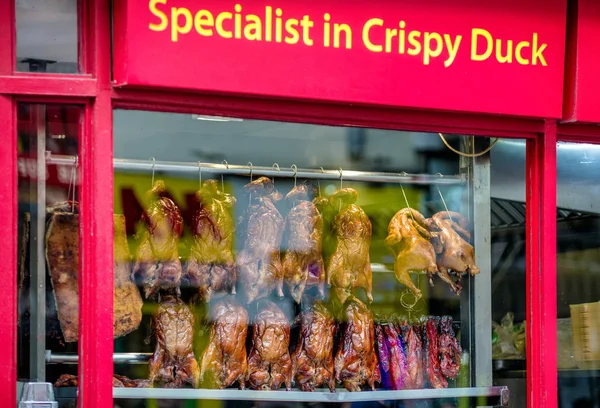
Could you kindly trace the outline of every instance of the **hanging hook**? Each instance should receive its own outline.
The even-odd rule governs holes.
[[[294,182],[294,187],[296,187],[297,181],[297,167],[294,163],[291,167],[294,173],[293,172]]]
[[[222,190],[223,194],[225,192],[224,187],[224,176],[222,172],[221,174],[221,178]],[[227,161],[225,160],[223,160],[222,163],[223,164],[225,165],[227,170],[229,170],[229,165]]]
[[[279,166],[278,163],[274,163],[272,167],[272,168],[277,170],[279,172],[281,171]],[[273,187],[275,187],[275,177],[273,177]]]
[[[151,169],[152,173],[152,180],[151,178],[152,188],[154,185],[155,167],[156,159],[153,157],[151,157],[150,160],[152,161],[152,165]]]
[[[198,161],[198,165],[199,179],[199,189],[203,188],[202,187],[202,165],[200,161]]]
[[[453,220],[450,213],[445,201],[445,200],[439,187],[440,186],[436,184],[437,189],[443,204],[446,211],[448,215],[450,222],[453,223]],[[441,178],[443,178],[443,174],[439,173],[436,174]]]
[[[253,164],[250,162],[248,162],[248,165],[250,169],[250,180],[252,183],[253,173]]]
[[[78,156],[75,156],[74,162],[71,168],[71,171],[68,192],[67,197],[67,201],[71,200],[72,206],[72,212],[74,212],[75,190],[75,181],[76,171],[78,167]],[[71,189],[72,191],[72,198],[71,195]]]
[[[317,179],[318,187],[319,196],[321,196],[321,192],[320,179]],[[321,172],[324,174],[325,172],[323,168],[324,167],[320,167]]]
[[[344,188],[343,187],[343,170],[341,167],[338,169],[340,176],[340,189]]]

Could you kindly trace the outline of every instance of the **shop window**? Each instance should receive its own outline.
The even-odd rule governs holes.
[[[55,365],[66,353],[76,358],[77,353],[78,317],[78,184],[78,168],[72,164],[78,153],[81,107],[69,105],[18,103],[17,108],[18,130],[18,309],[18,377],[19,385],[30,381],[55,382],[61,374],[77,375],[77,365]],[[60,157],[69,157],[66,161],[54,160]],[[56,395],[61,402],[61,393]]]
[[[72,73],[78,73],[78,23],[77,0],[15,0],[16,28],[16,59],[17,63],[16,70],[24,72]]]
[[[600,349],[600,329],[598,314],[600,295],[600,210],[598,206],[600,194],[600,188],[597,175],[600,168],[600,146],[591,144],[565,143],[560,142],[557,147],[557,310],[558,389],[559,406],[575,406],[579,407],[596,406],[600,401],[599,389]]]

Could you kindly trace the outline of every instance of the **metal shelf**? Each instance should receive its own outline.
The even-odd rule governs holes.
[[[295,402],[317,402],[332,403],[405,400],[462,398],[479,398],[486,397],[494,400],[500,406],[507,406],[509,398],[509,388],[504,386],[490,387],[434,389],[407,390],[395,391],[378,391],[348,392],[343,388],[334,393],[322,389],[314,392],[290,391],[263,391],[226,389],[222,390],[204,389],[139,388],[113,388],[113,398],[118,399],[171,399],[186,400],[190,399],[205,400],[239,400],[280,402],[284,401]]]

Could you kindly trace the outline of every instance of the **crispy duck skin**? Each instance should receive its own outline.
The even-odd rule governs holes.
[[[480,270],[475,264],[473,246],[469,244],[470,234],[467,230],[468,226],[468,220],[458,213],[446,211],[435,213],[428,222],[433,233],[432,240],[437,254],[437,265],[440,276],[443,280],[447,281],[451,288],[455,293],[460,294],[462,288],[461,275],[465,273],[472,275],[479,274]],[[452,281],[448,271],[451,270],[457,275],[456,282]]]
[[[436,263],[436,256],[434,248],[430,241],[431,235],[427,227],[427,223],[422,214],[415,210],[408,208],[404,208],[397,212],[389,223],[388,230],[388,235],[383,243],[391,250],[395,257],[394,272],[397,280],[403,284],[419,299],[422,295],[420,289],[417,288],[411,279],[410,272],[418,273],[422,274],[427,273],[431,284],[433,284],[433,277],[438,271]],[[451,283],[451,278],[448,277]]]
[[[425,348],[425,358],[426,370],[430,386],[438,389],[443,388],[447,388],[448,384],[441,371],[439,357],[439,350],[438,346],[439,342],[438,326],[439,326],[437,317],[428,317],[424,326]]]
[[[310,200],[317,193],[315,188],[305,183],[296,186],[287,194],[286,199],[295,204],[288,214],[286,221],[287,238],[285,255],[283,261],[283,273],[287,284],[294,300],[299,304],[305,289],[316,286],[319,292],[320,297],[324,298],[325,270],[322,253],[323,225],[323,219],[315,204]]]
[[[375,383],[381,381],[381,375],[379,369],[377,355],[375,349],[375,327],[373,316],[367,307],[356,298],[352,297],[348,301],[344,311],[345,319],[343,324],[342,335],[334,362],[336,379],[349,391],[360,391],[362,385],[366,382],[371,389],[375,391]]]
[[[237,381],[240,389],[244,389],[248,365],[246,351],[246,339],[249,321],[246,309],[238,304],[234,299],[227,298],[218,301],[211,310],[211,318],[212,322],[207,349],[203,353],[201,364],[200,377],[201,382],[208,382],[211,387],[223,389],[232,385]]]
[[[462,353],[462,350],[454,333],[452,326],[452,317],[448,316],[441,317],[440,325],[439,348],[441,373],[447,378],[455,379],[459,372]]]
[[[423,344],[421,338],[422,328],[417,324],[409,324],[405,321],[400,324],[400,328],[406,349],[406,356],[408,372],[405,383],[405,389],[422,389],[424,386],[424,377]]]
[[[243,293],[248,304],[258,299],[269,296],[272,290],[276,289],[278,296],[283,298],[283,273],[280,256],[280,249],[284,227],[284,219],[273,203],[281,199],[281,194],[275,190],[272,180],[266,177],[261,177],[243,187],[251,196],[251,205],[248,207],[244,221],[245,226],[243,247],[237,258],[238,278],[238,287]]]
[[[284,383],[287,391],[291,390],[292,372],[292,361],[289,353],[290,331],[290,324],[283,312],[277,305],[269,301],[263,301],[260,312],[256,315],[253,325],[252,344],[248,360],[248,370],[247,379],[250,389],[277,390]]]
[[[390,371],[392,386],[394,390],[402,390],[407,376],[407,365],[404,346],[401,335],[400,337],[392,323],[383,325],[384,335],[385,342],[389,351]]]
[[[188,306],[184,304],[182,300],[170,295],[163,297],[153,321],[153,326],[156,333],[156,348],[149,364],[149,379],[152,384],[160,382],[169,387],[180,388],[187,382],[197,388],[199,382],[200,370],[193,351],[194,316]]]
[[[309,309],[303,312],[297,318],[300,324],[300,332],[298,345],[292,356],[292,372],[301,389],[305,391],[313,391],[321,385],[326,384],[331,392],[335,392],[335,378],[333,356],[333,347],[336,328],[336,323],[333,317],[322,303],[317,303]]]
[[[367,215],[358,205],[354,204],[358,198],[358,192],[350,187],[336,191],[330,198],[334,208],[341,208],[335,218],[333,224],[333,230],[337,239],[337,244],[327,269],[327,283],[333,287],[336,294],[341,303],[345,303],[346,299],[352,295],[353,290],[360,287],[364,289],[369,302],[373,302],[372,291],[372,273],[370,261],[370,245],[372,233],[372,225]]]
[[[377,349],[379,360],[379,365],[381,377],[381,384],[385,390],[392,390],[393,387],[390,370],[390,359],[389,350],[385,340],[385,336],[382,324],[376,324],[375,329],[375,336]]]
[[[236,271],[233,253],[233,242],[234,226],[230,211],[235,201],[234,197],[219,190],[216,180],[208,180],[203,183],[202,188],[195,194],[202,205],[194,215],[192,228],[194,237],[190,249],[190,257],[184,272],[185,279],[189,282],[190,286],[197,288],[202,300],[209,302],[213,296],[220,297],[229,293],[235,294]]]
[[[134,279],[137,275],[142,279],[145,297],[148,298],[154,295],[160,288],[174,288],[179,292],[181,283],[182,269],[178,251],[178,243],[183,230],[183,220],[179,209],[174,202],[165,196],[166,188],[163,180],[157,180],[154,185],[147,193],[150,199],[150,203],[143,216],[144,227],[140,244],[136,256],[136,263],[133,271]]]

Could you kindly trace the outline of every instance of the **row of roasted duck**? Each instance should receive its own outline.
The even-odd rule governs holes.
[[[291,208],[285,220],[274,204],[283,198],[269,178],[261,177],[244,186],[244,191],[250,195],[249,205],[236,226],[229,212],[236,198],[219,190],[216,180],[206,180],[197,194],[201,205],[193,218],[193,235],[188,262],[182,267],[178,251],[178,242],[183,229],[183,220],[179,209],[165,194],[165,185],[159,179],[149,191],[150,203],[143,216],[144,228],[132,275],[142,281],[146,298],[163,288],[179,288],[182,280],[197,288],[201,298],[208,302],[212,297],[240,291],[247,304],[268,296],[274,291],[281,297],[285,280],[293,298],[299,303],[305,290],[315,286],[323,297],[325,281],[329,284],[342,303],[358,288],[365,289],[368,301],[372,301],[372,274],[369,254],[372,231],[371,222],[361,207],[355,204],[359,193],[351,188],[340,189],[329,197],[316,196],[316,189],[308,183],[297,184],[285,197]],[[410,273],[428,274],[431,285],[436,274],[458,294],[461,289],[461,275],[465,273],[476,274],[480,272],[475,264],[473,247],[469,243],[468,221],[458,213],[443,211],[427,219],[415,209],[405,208],[396,213],[390,222],[385,244],[395,255],[394,271],[397,278],[419,298],[422,294],[412,281]],[[236,229],[243,243],[241,250],[234,259],[233,240]],[[324,240],[334,240],[332,253],[323,253]],[[283,258],[280,249],[285,235],[286,239]]]
[[[351,296],[343,307],[339,326],[325,304],[318,302],[298,315],[294,323],[299,326],[299,336],[295,349],[290,352],[290,323],[282,310],[273,302],[262,300],[252,325],[250,351],[246,352],[249,319],[247,309],[232,298],[220,299],[211,309],[211,326],[208,344],[198,364],[193,349],[194,317],[188,306],[174,296],[168,296],[160,305],[153,322],[156,334],[156,349],[150,361],[148,380],[128,380],[118,375],[114,383],[129,387],[182,387],[187,383],[194,387],[225,388],[238,384],[240,389],[277,390],[283,386],[289,391],[293,383],[303,391],[312,391],[320,387],[327,387],[333,392],[337,383],[341,384],[349,391],[360,391],[363,386],[374,389],[378,383],[384,389],[417,389],[425,387],[444,388],[448,387],[447,378],[456,379],[460,364],[461,350],[453,331],[451,317],[431,317],[410,324],[407,320],[375,322],[371,312],[362,302]],[[58,380],[57,385],[71,385],[68,376]],[[341,333],[336,351],[335,346],[338,329]]]

